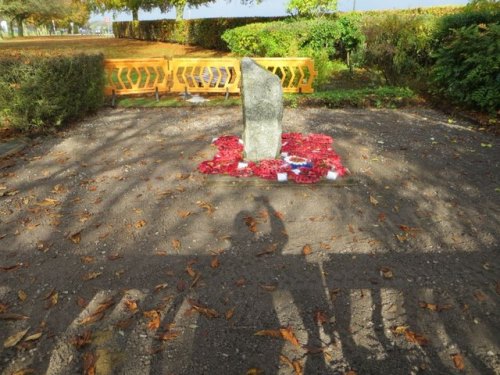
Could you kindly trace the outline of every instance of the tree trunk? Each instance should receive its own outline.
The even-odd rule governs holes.
[[[175,5],[176,15],[176,21],[180,21],[183,20],[184,16],[185,2],[184,4],[180,5],[182,4]]]
[[[139,19],[138,13],[138,9],[132,9],[132,13],[133,21],[138,21]]]
[[[14,20],[10,20],[9,25],[9,31],[10,37],[14,37]]]
[[[16,17],[16,21],[18,28],[18,35],[19,37],[23,37],[24,35],[23,22],[24,18],[20,17]]]

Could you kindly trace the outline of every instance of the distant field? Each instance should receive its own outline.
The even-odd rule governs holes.
[[[193,46],[187,46],[169,43],[142,41],[125,39],[111,38],[99,36],[56,36],[50,37],[32,37],[18,38],[7,40],[0,40],[0,54],[5,52],[14,51],[22,51],[68,53],[77,53],[81,52],[90,53],[103,53],[106,58],[139,58],[162,57],[176,57],[180,56],[197,57],[217,57],[230,55],[219,51],[208,50]]]

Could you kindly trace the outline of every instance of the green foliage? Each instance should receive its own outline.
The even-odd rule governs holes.
[[[309,95],[299,96],[294,98],[289,95],[285,96],[287,101],[291,101],[291,105],[295,106],[300,105],[308,105],[325,106],[331,108],[338,108],[348,106],[364,108],[365,107],[387,107],[391,108],[404,106],[416,100],[416,94],[409,88],[401,87],[384,86],[376,88],[350,89],[319,91]]]
[[[496,23],[465,26],[452,31],[435,54],[436,61],[432,71],[432,75],[435,86],[435,92],[444,96],[454,102],[487,111],[494,112],[500,109],[500,24]]]
[[[24,131],[41,130],[48,127],[61,126],[71,121],[79,119],[89,113],[97,110],[103,104],[104,72],[102,55],[82,55],[64,56],[42,56],[26,55],[4,56],[0,57],[0,118],[5,122]]]
[[[366,67],[379,69],[383,74],[389,84],[405,84],[425,81],[428,69],[431,63],[430,55],[432,50],[432,40],[438,17],[429,14],[411,15],[381,14],[364,18],[363,30],[366,38],[365,54],[364,58]]]
[[[113,22],[113,31],[115,36],[121,38],[130,38],[143,40],[156,41],[171,42],[196,45],[207,49],[228,50],[227,44],[220,37],[226,30],[256,22],[268,22],[277,20],[283,18],[249,17],[247,18],[227,18],[197,19],[177,21],[164,19],[165,20],[121,22]]]
[[[333,12],[337,10],[337,0],[289,0],[287,7],[287,11],[291,14],[307,17],[317,17],[329,13]]]
[[[315,66],[318,71],[318,76],[315,81],[316,85],[324,83],[329,77],[334,67],[333,58],[345,58],[348,52],[354,49],[362,43],[363,37],[356,25],[356,18],[348,15],[334,19],[325,19],[290,21],[291,20],[266,23],[252,24],[226,31],[221,38],[227,42],[230,50],[237,55],[242,56],[283,57],[297,56],[312,57],[315,61]]]

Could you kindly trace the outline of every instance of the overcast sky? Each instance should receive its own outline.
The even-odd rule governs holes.
[[[245,6],[241,5],[239,0],[219,0],[206,6],[191,9],[186,7],[184,17],[189,18],[230,17],[259,16],[279,16],[286,15],[286,5],[289,0],[263,0],[261,4],[257,5]],[[339,0],[339,10],[343,11],[352,10],[355,1],[356,10],[391,9],[399,9],[448,5],[465,5],[468,0],[360,0]],[[139,20],[174,18],[176,14],[172,11],[167,13],[161,13],[159,10],[151,12],[139,12]],[[108,13],[104,15],[98,14],[92,16],[91,21],[102,21],[105,17],[113,21],[113,13]],[[131,13],[117,13],[114,18],[119,21],[132,20]]]

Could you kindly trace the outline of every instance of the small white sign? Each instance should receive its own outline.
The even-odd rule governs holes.
[[[244,162],[239,162],[238,165],[237,169],[244,169],[248,167],[248,163]]]
[[[277,173],[277,180],[280,182],[286,182],[288,180],[287,173]]]
[[[329,180],[336,180],[338,177],[338,173],[334,171],[328,171],[326,178]]]

